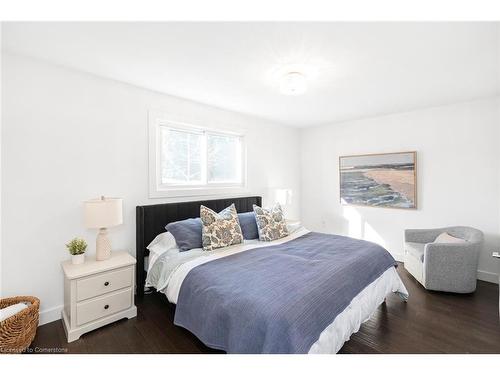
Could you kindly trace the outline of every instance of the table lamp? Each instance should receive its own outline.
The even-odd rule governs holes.
[[[86,228],[98,228],[99,230],[96,241],[96,260],[105,260],[110,258],[111,254],[111,244],[107,236],[107,228],[119,225],[123,223],[122,212],[122,198],[112,198],[101,196],[101,198],[88,200],[84,202],[84,223]]]

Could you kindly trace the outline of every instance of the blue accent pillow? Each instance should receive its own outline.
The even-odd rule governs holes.
[[[249,240],[258,239],[259,237],[258,233],[258,229],[254,212],[247,212],[238,214],[238,217],[240,224],[241,229],[245,240]]]
[[[170,223],[166,225],[165,229],[173,235],[177,244],[181,252],[190,250],[194,248],[202,248],[202,223],[200,218],[193,218],[184,220]]]

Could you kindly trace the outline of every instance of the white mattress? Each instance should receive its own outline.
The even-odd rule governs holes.
[[[345,310],[337,316],[333,322],[322,332],[318,340],[311,347],[308,353],[337,353],[354,332],[358,331],[361,324],[369,319],[388,294],[396,291],[405,301],[408,297],[408,293],[394,267],[391,267],[356,296]],[[247,241],[243,244],[209,252],[195,251],[191,254],[191,258],[187,258],[185,253],[170,254],[169,259],[159,272],[161,276],[153,279],[148,277],[148,285],[153,286],[165,294],[170,302],[176,303],[182,283],[190,270],[197,266],[207,262],[241,252],[259,247],[266,247],[288,242],[310,232],[304,228],[302,228],[282,239],[271,242]],[[179,258],[184,256],[186,261],[179,261]],[[153,268],[154,264],[149,264],[149,271]],[[161,257],[154,261],[161,261]]]

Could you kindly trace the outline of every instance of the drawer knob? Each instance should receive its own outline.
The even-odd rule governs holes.
[[[109,284],[109,283],[107,280],[104,284],[104,286],[108,286]]]
[[[109,307],[109,306],[107,303],[104,307],[104,309],[108,309]]]

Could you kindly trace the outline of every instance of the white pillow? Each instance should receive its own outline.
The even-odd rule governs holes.
[[[11,305],[4,308],[0,309],[0,321],[3,321],[10,317],[27,308],[28,307],[26,303],[16,303],[18,304]]]
[[[442,232],[434,241],[434,243],[466,243],[467,241],[463,239],[452,236],[445,232]]]
[[[292,220],[286,219],[286,223],[289,234],[291,234],[302,228],[301,222],[297,220]]]
[[[165,252],[171,249],[178,248],[174,236],[170,232],[164,232],[155,237],[155,238],[146,248],[157,257],[158,257]]]

